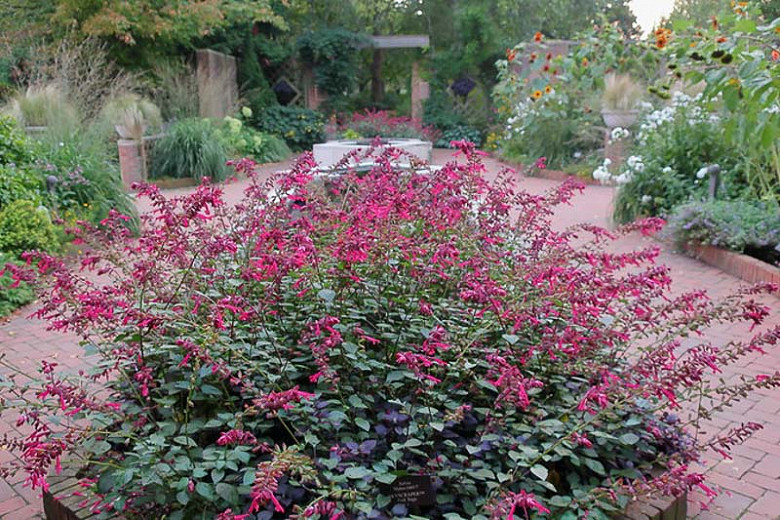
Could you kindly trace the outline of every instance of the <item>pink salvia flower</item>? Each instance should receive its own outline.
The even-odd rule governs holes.
[[[216,443],[221,446],[236,445],[253,445],[257,444],[257,440],[253,434],[249,432],[241,430],[234,429],[222,433]]]
[[[531,511],[534,510],[539,513],[545,514],[551,511],[545,507],[536,499],[534,495],[523,490],[518,493],[509,493],[504,501],[509,503],[510,507],[507,515],[506,520],[514,520],[517,508],[522,509],[525,518],[528,518]]]
[[[311,399],[317,396],[312,393],[304,392],[299,390],[299,386],[296,386],[289,390],[278,392],[272,392],[262,397],[258,398],[253,401],[254,405],[259,409],[268,411],[273,413],[282,410],[288,410],[292,408],[294,404],[306,399]]]

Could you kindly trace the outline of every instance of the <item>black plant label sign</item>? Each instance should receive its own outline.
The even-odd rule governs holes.
[[[408,506],[430,506],[435,505],[436,499],[431,477],[427,475],[408,475],[399,477],[391,484],[384,485],[383,493],[390,496],[392,504],[402,504]]]

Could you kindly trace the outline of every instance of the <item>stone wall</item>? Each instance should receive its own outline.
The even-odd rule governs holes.
[[[197,76],[200,117],[217,118],[221,119],[234,112],[238,107],[237,61],[234,57],[211,50],[197,50]]]

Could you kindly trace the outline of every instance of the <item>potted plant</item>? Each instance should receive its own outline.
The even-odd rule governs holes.
[[[137,155],[140,168],[140,181],[148,178],[147,163],[147,141],[152,138],[146,134],[161,129],[162,121],[160,110],[153,102],[134,93],[127,93],[110,100],[101,111],[99,123],[102,135],[110,135],[114,130],[119,137],[118,147],[126,149],[125,154]],[[136,180],[131,174],[125,182],[131,184]],[[123,161],[121,159],[123,154],[120,153],[120,165]],[[137,150],[129,153],[127,150]]]
[[[159,131],[162,121],[160,110],[152,101],[132,93],[127,93],[110,100],[101,111],[101,121],[106,127],[116,131],[120,138],[140,141],[148,130]]]
[[[79,116],[77,110],[66,98],[59,87],[53,84],[46,85],[34,85],[18,93],[5,105],[4,112],[13,116],[25,130],[29,134],[41,134],[51,129],[57,132],[61,131],[68,132],[79,122]]]
[[[628,75],[611,73],[606,77],[604,92],[602,96],[602,117],[608,128],[628,127],[635,123],[639,112],[636,107],[642,93],[641,86]]]

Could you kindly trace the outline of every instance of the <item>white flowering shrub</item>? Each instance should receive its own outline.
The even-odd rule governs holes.
[[[603,137],[599,128],[601,124],[600,115],[583,104],[579,97],[569,95],[566,91],[566,86],[561,83],[555,88],[551,87],[534,91],[531,96],[520,100],[513,105],[511,115],[507,118],[503,137],[505,154],[508,158],[529,163],[542,156],[546,156],[550,167],[559,168],[596,150],[602,142]]]
[[[620,186],[614,209],[614,217],[617,222],[628,222],[643,216],[666,216],[674,206],[693,200],[698,200],[706,196],[708,183],[707,168],[714,164],[720,165],[722,185],[721,192],[728,196],[736,196],[747,187],[738,151],[729,148],[722,137],[723,131],[722,122],[713,104],[708,103],[699,95],[693,97],[678,91],[672,97],[668,105],[656,110],[645,109],[640,117],[638,130],[633,138],[632,155],[619,167],[607,161],[593,171],[593,177],[603,183]],[[625,139],[624,132],[616,130],[610,138]]]

